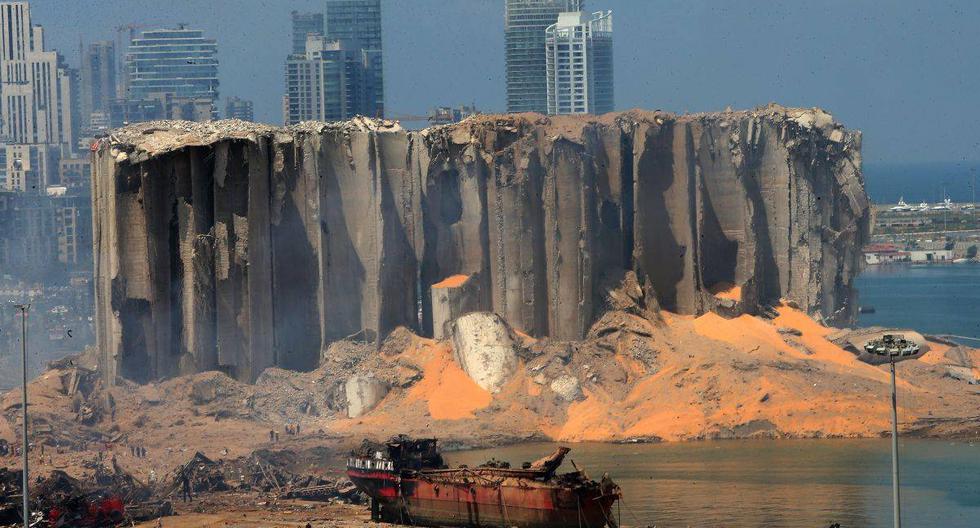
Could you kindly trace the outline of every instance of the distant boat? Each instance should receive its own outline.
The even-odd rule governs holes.
[[[967,258],[958,258],[951,261],[955,264],[961,264],[968,263],[972,262],[972,260]]]
[[[939,211],[946,210],[952,210],[952,203],[949,198],[945,198],[942,204],[936,205],[930,209]]]
[[[868,305],[866,306],[860,306],[859,309],[859,313],[864,314],[871,314],[876,313],[876,310],[874,306]]]
[[[890,208],[889,210],[895,212],[907,212],[913,210],[912,206],[910,206],[904,201],[904,197],[900,197],[897,205]]]
[[[925,202],[921,202],[917,207],[913,208],[913,210],[920,211],[925,211],[929,209],[929,205]]]

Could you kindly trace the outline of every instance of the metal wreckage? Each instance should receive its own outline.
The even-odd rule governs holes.
[[[598,483],[576,466],[573,472],[556,474],[570,448],[560,446],[553,454],[512,469],[508,463],[493,460],[478,467],[448,468],[439,452],[436,439],[413,439],[398,435],[382,445],[365,441],[347,460],[347,473],[352,482],[371,498],[372,518],[377,521],[426,526],[503,526],[525,528],[605,527],[619,528],[611,508],[622,496],[620,488],[605,473]]]

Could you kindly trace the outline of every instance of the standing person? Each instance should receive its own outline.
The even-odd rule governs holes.
[[[269,439],[270,443],[274,442],[275,440],[275,432],[272,430],[270,430],[269,433]]]
[[[186,470],[181,473],[182,495],[182,502],[192,502],[192,497],[190,484],[190,480]]]

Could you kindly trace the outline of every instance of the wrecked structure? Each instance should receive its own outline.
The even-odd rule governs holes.
[[[268,366],[310,371],[330,343],[350,336],[376,342],[400,325],[424,335],[446,336],[449,320],[470,311],[493,311],[525,334],[580,340],[605,309],[607,288],[633,271],[650,300],[671,311],[697,315],[726,302],[709,293],[725,285],[739,293],[738,308],[751,314],[783,297],[831,323],[849,321],[855,314],[852,283],[860,268],[860,249],[868,235],[869,209],[861,175],[860,133],[847,131],[824,112],[771,106],[748,111],[685,115],[637,111],[602,116],[480,115],[460,123],[408,133],[393,122],[359,119],[341,123],[309,123],[279,128],[235,121],[144,123],[117,130],[92,153],[97,327],[101,368],[110,381],[117,376],[143,381],[208,370],[220,370],[251,382]]]
[[[558,475],[557,471],[570,449],[559,446],[551,455],[523,464],[521,469],[511,468],[509,463],[493,459],[475,468],[464,466],[450,468],[444,464],[435,439],[414,439],[400,435],[379,446],[365,441],[347,460],[347,475],[362,492],[371,498],[372,520],[419,526],[491,527],[504,525],[519,528],[554,528],[579,526],[619,528],[614,521],[612,507],[623,496],[619,487],[606,473],[599,483],[575,466],[575,471]]]

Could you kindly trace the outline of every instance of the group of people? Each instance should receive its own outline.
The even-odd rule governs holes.
[[[130,445],[131,455],[136,458],[146,458],[147,451],[144,446],[140,446]]]
[[[285,431],[287,435],[296,435],[300,434],[300,424],[286,424]],[[271,443],[275,443],[279,441],[279,433],[274,430],[269,430],[269,440]]]

